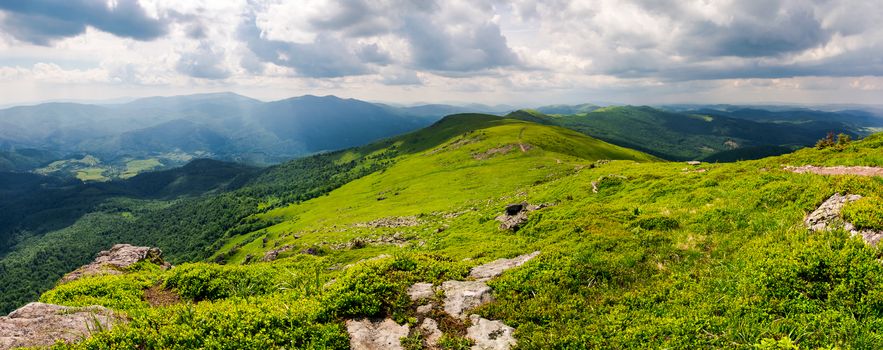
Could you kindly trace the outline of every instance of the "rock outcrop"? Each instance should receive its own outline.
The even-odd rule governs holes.
[[[516,341],[512,335],[514,329],[499,321],[484,319],[477,315],[468,315],[470,310],[493,301],[492,289],[484,282],[500,275],[506,270],[517,267],[538,256],[541,253],[537,251],[510,259],[499,259],[492,262],[474,267],[468,275],[474,280],[462,281],[451,280],[443,282],[441,286],[435,287],[429,283],[415,283],[407,291],[412,302],[426,302],[417,307],[419,326],[415,331],[422,333],[425,347],[432,349],[437,348],[439,339],[443,336],[438,320],[447,320],[449,330],[451,322],[465,326],[471,323],[467,329],[465,336],[474,342],[472,349],[508,349],[515,345]],[[437,304],[436,288],[444,292],[444,298],[441,304]],[[521,212],[526,205],[519,208],[507,208],[507,212]]]
[[[847,203],[855,201],[862,198],[862,196],[851,194],[842,195],[838,193],[830,197],[804,219],[804,223],[806,227],[813,231],[833,230],[841,227],[846,231],[853,235],[861,236],[866,243],[872,246],[876,246],[883,238],[883,231],[856,228],[853,224],[845,221],[841,219],[840,213],[842,209]]]
[[[367,319],[346,321],[347,332],[350,334],[350,345],[352,350],[394,350],[403,349],[401,342],[401,338],[409,336],[409,327],[406,325],[399,325],[391,319],[388,318],[381,321],[372,321]]]
[[[4,317],[0,317],[0,350],[24,347],[50,346],[57,341],[72,342],[77,341],[89,336],[92,332],[112,328],[117,318],[111,310],[98,306],[94,306],[82,308],[74,308],[36,302],[24,306]]]
[[[127,244],[116,244],[109,250],[100,252],[92,263],[85,265],[70,273],[62,277],[61,283],[69,282],[83,277],[106,274],[123,274],[125,268],[142,261],[148,261],[167,268],[171,266],[162,260],[162,253],[160,249],[149,247],[140,247]]]

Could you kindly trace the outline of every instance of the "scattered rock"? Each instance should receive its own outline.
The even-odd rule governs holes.
[[[388,318],[381,321],[373,322],[367,319],[357,320],[347,320],[346,325],[350,338],[350,345],[353,350],[389,350],[403,349],[400,339],[409,335],[409,327],[406,325],[399,325],[391,319]]]
[[[415,216],[405,216],[403,217],[392,217],[382,218],[367,222],[353,224],[354,227],[371,228],[387,228],[410,227],[416,226],[420,224],[420,223]]]
[[[784,170],[796,173],[812,173],[820,175],[846,175],[869,176],[879,176],[883,177],[883,167],[855,166],[840,166],[824,167],[808,165],[796,167],[794,166],[785,166]]]
[[[482,318],[477,315],[471,315],[470,318],[472,325],[467,330],[467,337],[475,342],[472,348],[474,350],[507,350],[516,345],[517,342],[513,336],[514,329],[506,325],[500,321],[493,321]]]
[[[83,277],[104,274],[122,274],[125,268],[141,261],[147,261],[167,268],[171,266],[161,258],[162,253],[160,249],[149,247],[139,247],[126,244],[116,244],[109,250],[100,252],[92,263],[83,266],[74,271],[69,273],[62,277],[61,283],[69,282]]]
[[[688,161],[686,162],[688,165],[697,166],[701,164],[701,162],[699,161]]]
[[[523,255],[510,259],[499,259],[486,264],[474,267],[470,272],[469,276],[479,281],[486,281],[500,275],[505,271],[512,268],[520,266],[539,255],[539,250],[532,253]]]
[[[467,318],[465,312],[486,303],[492,302],[491,288],[481,281],[444,281],[441,289],[445,292],[444,311],[454,317],[462,319]]]
[[[494,156],[507,154],[515,148],[515,144],[509,144],[504,146],[488,149],[487,151],[474,153],[472,155],[474,159],[479,160],[485,160],[494,157]]]
[[[21,347],[28,347],[49,346],[60,340],[66,342],[72,342],[80,340],[99,330],[112,328],[114,323],[118,319],[111,310],[98,306],[94,306],[82,308],[74,308],[36,302],[28,304],[4,317],[0,317],[0,349],[4,350]]]
[[[309,247],[301,250],[300,253],[309,255],[313,255],[318,256],[320,252],[318,248],[316,247]]]
[[[404,236],[400,231],[392,235],[387,235],[376,237],[363,237],[355,238],[349,241],[331,245],[330,247],[335,250],[354,249],[359,249],[369,245],[390,245],[403,246],[408,243],[409,239]]]
[[[264,255],[260,260],[260,261],[267,262],[272,261],[277,259],[279,255],[280,254],[284,252],[290,251],[294,247],[291,245],[284,245],[282,247],[268,251],[264,254]]]
[[[811,230],[816,231],[831,229],[833,229],[832,225],[834,221],[839,220],[841,210],[845,204],[860,199],[861,195],[850,195],[852,194],[842,195],[838,193],[833,195],[819,206],[818,208],[807,216],[804,221],[805,225]]]
[[[430,318],[425,318],[420,326],[420,330],[423,332],[425,343],[428,347],[433,348],[437,346],[439,340],[443,335],[442,331],[438,327],[438,323],[434,320]]]
[[[432,283],[416,283],[410,287],[407,292],[410,297],[412,301],[417,301],[423,299],[427,299],[431,298],[435,295]]]

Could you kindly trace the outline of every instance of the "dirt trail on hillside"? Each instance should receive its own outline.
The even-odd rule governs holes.
[[[883,177],[883,168],[879,167],[859,166],[840,166],[824,167],[808,165],[799,167],[787,166],[783,169],[796,173],[812,173],[820,175],[846,175],[869,176],[879,176]]]

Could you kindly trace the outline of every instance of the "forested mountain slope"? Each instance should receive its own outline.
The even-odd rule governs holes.
[[[549,115],[534,111],[525,110],[512,113],[510,117],[566,127],[615,144],[640,150],[670,160],[692,160],[731,161],[743,159],[754,159],[785,153],[790,150],[811,145],[830,132],[847,134],[855,137],[867,134],[867,129],[883,122],[883,118],[869,117],[857,121],[850,115],[811,111],[803,112],[779,112],[743,109],[731,112],[706,110],[682,112],[672,112],[645,106],[615,106],[588,110],[572,114],[559,114]],[[818,115],[826,115],[830,119],[822,119]]]

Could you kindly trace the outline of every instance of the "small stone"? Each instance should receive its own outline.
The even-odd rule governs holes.
[[[433,290],[433,285],[430,283],[416,283],[410,287],[407,292],[410,297],[411,301],[419,301],[417,300],[432,298],[435,294]]]
[[[438,327],[438,323],[434,320],[430,318],[425,318],[421,324],[420,329],[424,332],[426,345],[431,348],[437,346],[439,340],[443,335],[442,331]]]
[[[699,161],[688,161],[686,162],[688,165],[697,166],[701,164],[701,162]]]

